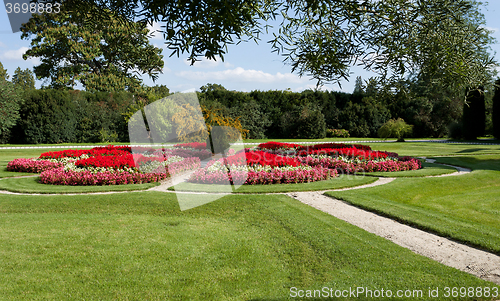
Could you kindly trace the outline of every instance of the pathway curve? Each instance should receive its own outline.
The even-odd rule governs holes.
[[[446,265],[474,275],[485,280],[493,282],[500,285],[500,256],[470,247],[430,233],[402,224],[393,220],[356,207],[334,198],[325,196],[324,191],[341,191],[368,188],[388,184],[397,178],[381,177],[376,181],[369,184],[353,187],[333,190],[306,192],[278,193],[284,194],[331,215],[391,241],[416,253],[427,257]],[[173,193],[208,194],[203,192],[183,192],[166,190],[171,186],[184,181],[191,173],[187,173],[171,181],[167,181],[156,187],[151,188],[146,191],[157,191]],[[458,169],[455,173],[429,177],[455,176],[470,173],[471,169],[448,165]],[[42,194],[45,195],[65,195],[127,193],[120,190],[120,192],[77,193],[69,194]],[[0,191],[0,193],[20,195],[43,195],[41,194],[17,193],[6,191]],[[426,159],[431,164],[436,160]]]

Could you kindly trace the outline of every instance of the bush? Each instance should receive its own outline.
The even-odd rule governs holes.
[[[406,123],[401,117],[396,120],[392,119],[386,122],[378,131],[378,136],[385,139],[390,137],[393,138],[397,138],[399,142],[404,142],[404,136],[409,135],[412,133],[413,126]]]
[[[260,105],[254,100],[248,96],[248,101],[230,109],[230,115],[234,118],[239,117],[239,119],[243,128],[248,130],[247,139],[266,139],[266,129],[271,126],[272,123],[269,119],[269,114],[262,112]]]
[[[1,143],[7,143],[9,138],[11,128],[15,125],[20,116],[19,112],[22,101],[19,90],[15,88],[14,84],[7,81],[0,77],[0,135]]]
[[[473,140],[480,136],[483,136],[485,132],[485,102],[484,91],[482,87],[477,88],[479,89],[469,90],[468,95],[467,101],[463,107],[463,134],[466,140]]]
[[[495,138],[500,139],[500,79],[496,80],[495,93],[493,99],[493,110],[492,114],[493,128],[493,134]]]
[[[326,137],[331,138],[346,138],[350,137],[349,132],[348,130],[342,129],[327,129],[326,132]]]
[[[26,100],[20,111],[21,119],[14,129],[17,134],[13,143],[70,143],[74,142],[81,143],[105,142],[115,140],[128,142],[128,127],[122,114],[132,102],[132,93],[94,93],[74,91],[67,91],[46,89],[26,91]]]
[[[448,127],[448,137],[454,139],[462,139],[463,137],[463,126],[462,122],[452,122]]]
[[[324,116],[319,107],[315,106],[311,104],[307,104],[302,108],[298,122],[298,126],[297,133],[298,138],[311,139],[321,139],[326,137],[326,124]]]

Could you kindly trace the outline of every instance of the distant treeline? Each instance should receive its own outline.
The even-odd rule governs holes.
[[[347,129],[352,137],[376,137],[378,129],[389,119],[402,118],[409,124],[414,126],[413,137],[442,137],[447,135],[449,125],[461,119],[463,100],[452,100],[445,98],[438,100],[430,100],[423,97],[411,98],[394,95],[387,97],[363,92],[349,93],[307,90],[299,93],[287,91],[263,91],[243,92],[229,91],[218,85],[202,86],[202,92],[197,92],[200,103],[207,108],[216,109],[223,115],[235,118],[239,117],[243,127],[249,130],[248,138],[254,139],[265,138],[324,138],[326,129]],[[111,142],[115,141],[128,142],[128,130],[126,117],[144,105],[157,99],[150,98],[144,101],[127,92],[117,93],[70,91],[44,89],[26,91],[19,113],[21,117],[7,135],[4,133],[2,142],[21,143],[62,143]]]

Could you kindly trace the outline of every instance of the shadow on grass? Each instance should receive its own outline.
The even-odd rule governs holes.
[[[496,155],[483,155],[479,158],[480,157],[439,157],[435,158],[437,163],[441,163],[459,166],[469,168],[473,170],[485,170],[500,171],[500,156]]]
[[[487,150],[489,149],[481,148],[474,148],[472,149],[466,149],[459,151],[455,152],[458,153],[473,153],[482,151]]]

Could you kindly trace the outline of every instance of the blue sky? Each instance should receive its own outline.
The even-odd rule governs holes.
[[[165,64],[164,70],[155,83],[145,76],[144,83],[148,85],[160,84],[165,85],[172,91],[191,91],[196,90],[207,83],[215,83],[220,84],[230,90],[246,91],[259,90],[281,90],[290,89],[294,92],[316,87],[316,82],[308,77],[301,77],[291,72],[291,67],[283,64],[281,56],[271,52],[271,46],[266,42],[271,38],[264,35],[258,45],[253,42],[244,43],[229,46],[224,62],[220,60],[212,61],[204,59],[191,66],[187,59],[187,55],[169,57],[170,51],[164,47],[162,38],[160,34],[150,40],[155,46],[164,48],[163,52]],[[37,59],[23,60],[21,55],[29,48],[30,40],[22,40],[20,32],[12,33],[5,8],[0,5],[0,60],[11,76],[17,67],[32,69],[36,65],[40,63]],[[500,1],[493,1],[483,8],[487,23],[487,28],[495,31],[493,35],[498,41],[492,48],[496,52],[495,59],[500,62],[500,20],[498,16],[500,12]],[[364,80],[369,78],[371,74],[359,67],[352,67],[350,80],[341,82],[341,87],[337,84],[324,85],[323,89],[338,91],[352,92],[356,76],[362,76]],[[37,87],[41,87],[42,81],[37,81]]]

